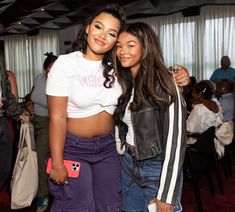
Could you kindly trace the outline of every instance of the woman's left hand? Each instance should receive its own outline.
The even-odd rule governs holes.
[[[173,67],[173,69],[174,77],[178,86],[183,86],[181,87],[188,85],[190,80],[188,70],[184,67],[180,65],[177,65]]]

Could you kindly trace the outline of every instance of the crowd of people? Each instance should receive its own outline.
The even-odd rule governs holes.
[[[37,212],[41,212],[47,209],[50,195],[52,199],[51,211],[59,212],[66,211],[87,211],[91,212],[120,211],[138,211],[147,212],[150,205],[156,207],[153,211],[165,212],[182,211],[181,199],[183,180],[183,167],[186,145],[197,141],[192,139],[187,139],[186,132],[192,132],[202,133],[211,126],[215,126],[217,130],[216,148],[219,156],[223,156],[223,147],[232,142],[234,127],[234,87],[233,83],[235,70],[230,67],[230,61],[228,56],[222,56],[221,61],[221,68],[216,70],[212,75],[210,80],[204,80],[197,82],[195,77],[190,77],[186,68],[180,65],[174,66],[171,70],[165,65],[159,38],[152,28],[148,24],[140,22],[126,24],[126,17],[121,7],[109,5],[100,10],[84,24],[70,50],[64,55],[56,56],[51,53],[47,53],[43,66],[43,72],[35,78],[32,90],[25,97],[24,108],[18,102],[17,86],[13,86],[10,80],[11,73],[7,74],[4,63],[0,64],[2,95],[6,100],[6,105],[0,104],[1,111],[0,118],[1,125],[0,142],[0,162],[4,158],[4,163],[0,163],[0,189],[4,184],[11,170],[12,146],[10,140],[10,132],[8,122],[8,117],[32,123],[38,161],[38,168],[39,184],[37,198]],[[51,163],[50,171],[46,173],[48,158]],[[78,172],[75,176],[72,172]]]

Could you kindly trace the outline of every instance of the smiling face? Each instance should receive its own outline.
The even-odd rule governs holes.
[[[116,18],[110,14],[108,13],[102,12],[104,13],[101,13],[97,16],[95,18],[91,23],[91,24],[87,26],[86,30],[87,36],[87,41],[88,45],[87,50],[85,56],[88,59],[94,60],[98,60],[102,59],[105,53],[112,49],[117,40],[118,35],[120,28],[120,21]]]
[[[118,39],[117,44],[116,54],[122,66],[126,68],[130,68],[133,77],[134,76],[135,77],[140,67],[141,57],[142,59],[143,50],[142,46],[138,38],[127,32],[123,32],[119,35]]]

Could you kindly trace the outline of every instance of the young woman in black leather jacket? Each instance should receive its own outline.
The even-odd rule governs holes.
[[[117,108],[114,114],[114,118],[119,129],[116,135],[119,134],[119,138],[126,149],[122,158],[122,186],[123,204],[122,211],[139,211],[148,212],[147,208],[150,203],[155,203],[159,212],[181,211],[179,202],[182,167],[185,153],[186,141],[185,125],[186,111],[185,104],[178,87],[176,85],[173,74],[168,70],[164,63],[161,49],[158,37],[149,25],[140,22],[128,25],[123,32],[119,36],[116,48],[116,58],[115,65],[119,82],[122,87],[122,94],[119,99]],[[180,66],[179,69],[185,69]]]

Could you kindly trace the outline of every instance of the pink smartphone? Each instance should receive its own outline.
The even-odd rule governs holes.
[[[80,170],[80,166],[81,166],[80,162],[68,160],[64,160],[64,164],[68,172],[68,177],[75,178],[77,178],[79,176]],[[51,170],[52,166],[51,159],[50,157],[47,164],[46,172],[49,174]]]

